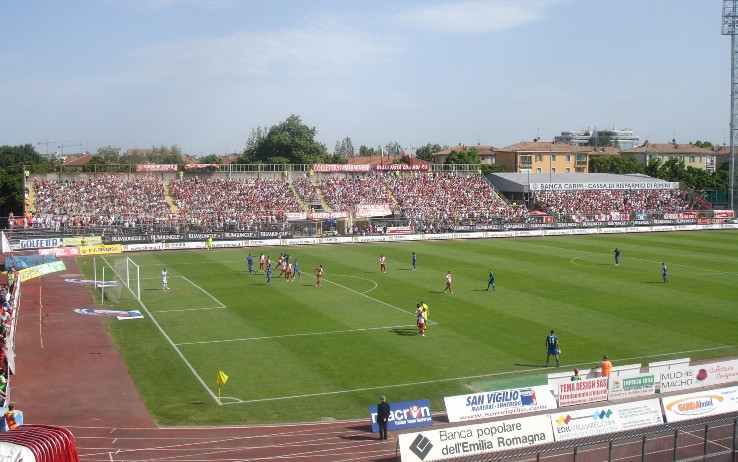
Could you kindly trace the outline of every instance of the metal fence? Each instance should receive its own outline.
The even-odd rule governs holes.
[[[718,416],[664,425],[615,434],[604,435],[506,452],[493,453],[462,458],[447,459],[456,462],[480,462],[484,461],[517,462],[663,462],[669,461],[682,462],[696,461],[715,462],[735,462],[738,455],[738,412]]]
[[[216,172],[229,174],[234,173],[273,173],[284,174],[284,172],[302,174],[311,172],[314,164],[220,164],[216,166],[186,169],[186,174],[198,174]],[[59,164],[51,167],[42,165],[28,164],[25,169],[32,175],[43,174],[65,174],[88,173],[93,175],[97,174],[112,173],[137,174],[146,173],[137,170],[137,164],[93,164],[89,163],[84,165],[69,165]],[[480,164],[429,164],[429,172],[438,173],[458,172],[467,173],[479,172]],[[177,170],[185,171],[182,165]]]

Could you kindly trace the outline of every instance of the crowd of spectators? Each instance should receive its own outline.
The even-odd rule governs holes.
[[[327,204],[334,210],[353,210],[354,206],[361,204],[392,204],[393,202],[386,187],[377,177],[371,176],[357,176],[352,178],[334,177],[325,178],[320,180],[320,188]]]
[[[305,204],[320,204],[322,201],[319,190],[312,182],[310,178],[304,177],[298,177],[293,180],[292,183],[299,196]]]
[[[452,232],[456,226],[529,220],[529,212],[524,203],[506,201],[488,183],[485,178],[477,174],[437,173],[411,174],[381,173],[372,175],[324,177],[316,183],[305,175],[289,181],[283,178],[266,179],[184,178],[173,179],[166,186],[156,174],[124,175],[110,174],[88,179],[67,181],[34,180],[33,226],[57,230],[68,227],[102,226],[135,227],[165,222],[174,232],[187,231],[192,226],[199,230],[285,230],[288,226],[286,213],[304,211],[316,204],[326,203],[330,210],[354,210],[358,204],[388,206],[396,219],[403,219],[420,232]],[[646,213],[691,210],[693,206],[686,193],[670,189],[617,189],[613,190],[531,190],[530,203],[533,209],[557,216],[609,213]]]
[[[2,306],[0,316],[0,402],[4,407],[6,403],[8,385],[10,376],[6,351],[6,347],[8,339],[12,332],[12,323],[14,311],[12,303],[12,292],[14,288],[14,278],[15,270],[13,269],[7,273],[8,278],[8,282],[0,287],[0,302]]]
[[[382,176],[382,181],[391,191],[399,206],[402,215],[408,218],[436,222],[440,221],[487,220],[494,217],[514,217],[528,215],[525,205],[510,203],[499,196],[481,175],[460,175],[447,173],[445,174],[425,174],[418,176],[399,176],[388,174]]]
[[[275,226],[286,222],[285,213],[304,211],[288,181],[283,179],[193,179],[173,179],[169,185],[169,191],[178,210],[177,215],[179,222],[187,224],[195,224],[213,229],[219,229],[226,226],[232,229],[261,229],[264,224]]]
[[[67,181],[49,180],[34,180],[35,199],[32,212],[35,225],[48,228],[75,227],[84,227],[94,225],[108,225],[114,223],[129,223],[133,225],[171,215],[171,208],[166,201],[166,195],[161,179],[153,175],[137,175],[130,178],[122,174],[107,174],[88,179]]]
[[[656,212],[692,210],[693,206],[687,194],[675,189],[614,189],[612,190],[531,190],[531,198],[534,208],[550,214],[560,215],[610,213],[614,212],[625,213],[651,213]]]

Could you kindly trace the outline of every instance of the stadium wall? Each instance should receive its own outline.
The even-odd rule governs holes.
[[[716,230],[738,230],[738,223],[715,223],[713,224],[682,224],[618,227],[519,229],[511,229],[496,231],[472,231],[429,234],[391,234],[356,236],[295,237],[291,234],[273,231],[265,232],[227,232],[147,234],[106,235],[100,240],[93,236],[89,240],[92,244],[80,244],[79,238],[63,239],[46,239],[18,240],[13,245],[14,249],[35,250],[42,255],[54,255],[58,257],[109,254],[133,251],[147,251],[201,249],[206,247],[208,238],[212,238],[212,248],[234,248],[268,246],[365,243],[376,242],[429,241],[441,240],[506,238],[638,233]]]

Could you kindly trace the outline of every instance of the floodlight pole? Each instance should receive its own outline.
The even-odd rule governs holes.
[[[731,113],[730,122],[730,143],[729,166],[729,203],[730,209],[735,211],[735,152],[736,130],[738,130],[738,63],[738,43],[736,40],[736,31],[738,20],[738,0],[723,0],[722,21],[721,34],[731,36],[731,98],[730,109]]]

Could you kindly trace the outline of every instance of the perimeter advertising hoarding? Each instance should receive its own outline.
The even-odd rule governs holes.
[[[549,386],[533,386],[535,387],[502,390],[465,395],[461,395],[444,398],[449,422],[455,422],[468,421],[556,409],[556,400]]]
[[[679,182],[673,182],[657,181],[659,182],[605,182],[557,183],[531,183],[529,186],[530,190],[608,190],[657,189],[679,189]]]
[[[608,399],[611,400],[647,396],[655,394],[655,374],[640,374],[638,375],[621,377],[617,376],[611,377],[608,392]]]
[[[81,255],[94,255],[111,254],[115,254],[122,253],[122,246],[119,244],[115,244],[113,245],[105,245],[85,246],[79,247]]]
[[[413,165],[400,163],[401,164],[380,164],[374,165],[374,170],[378,172],[399,171],[424,172],[430,172],[430,164],[417,164]]]
[[[620,432],[662,424],[663,422],[660,404],[658,398],[616,405],[605,405],[598,407],[566,411],[549,415],[555,440],[560,441],[582,438],[608,433]]]
[[[136,172],[177,172],[178,168],[177,164],[136,164]]]
[[[62,261],[59,260],[54,262],[46,263],[23,269],[17,271],[17,280],[22,281],[38,277],[55,272],[65,271],[66,267]]]
[[[24,239],[19,241],[20,246],[22,249],[41,248],[50,248],[59,247],[61,244],[61,239],[57,238],[45,238],[43,239]]]
[[[548,414],[501,421],[455,427],[400,434],[398,438],[402,462],[427,462],[453,458],[465,457],[498,451],[507,450],[555,442]]]
[[[600,401],[608,400],[608,377],[558,383],[559,385],[559,405],[561,407],[574,405],[585,404]]]
[[[375,204],[356,204],[354,207],[355,211],[355,215],[357,218],[364,217],[378,217],[390,215],[392,214],[389,203],[377,203]]]
[[[82,236],[80,237],[68,237],[62,238],[62,245],[67,246],[92,245],[98,245],[102,244],[102,236]]]
[[[731,388],[716,389],[688,394],[660,398],[663,405],[666,422],[673,422],[706,417],[717,414],[729,413],[738,411],[738,387],[729,387]]]
[[[38,249],[38,255],[53,255],[57,257],[75,257],[80,255],[79,247],[59,247],[50,249],[46,248],[42,249]]]
[[[738,381],[738,360],[724,361],[704,364],[695,366],[691,366],[666,370],[660,373],[660,393],[684,390],[692,388],[712,386],[724,384]]]
[[[372,167],[368,164],[313,164],[312,167],[313,172],[319,173],[338,172],[369,172]]]
[[[387,426],[388,430],[393,430],[433,425],[429,400],[425,399],[406,402],[394,403],[390,403],[390,414]],[[379,427],[377,421],[377,405],[373,405],[368,407],[373,432],[379,432]]]

